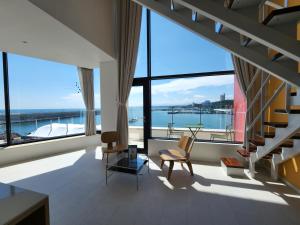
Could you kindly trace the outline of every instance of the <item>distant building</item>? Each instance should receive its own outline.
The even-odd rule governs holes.
[[[221,95],[220,96],[220,101],[225,101],[225,93]]]
[[[206,106],[211,104],[212,103],[208,100],[205,101],[201,104],[205,106]]]

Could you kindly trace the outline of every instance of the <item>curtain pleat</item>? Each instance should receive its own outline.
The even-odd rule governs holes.
[[[118,57],[119,74],[118,78],[118,109],[117,126],[117,130],[119,134],[119,144],[123,145],[128,146],[128,122],[127,103],[133,80],[137,57],[138,48],[140,32],[141,21],[142,7],[130,0],[119,0],[120,12],[120,30],[119,35],[120,39]]]

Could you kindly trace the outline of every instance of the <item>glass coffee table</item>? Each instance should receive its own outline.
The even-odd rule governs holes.
[[[129,159],[127,155],[122,157],[115,162],[109,163],[107,163],[106,168],[106,185],[108,181],[108,177],[113,174],[112,173],[108,175],[109,171],[114,172],[118,172],[130,174],[136,176],[136,183],[137,191],[139,188],[139,181],[138,176],[142,174],[140,173],[147,163],[148,171],[149,174],[149,157],[146,155],[138,154],[136,159]]]

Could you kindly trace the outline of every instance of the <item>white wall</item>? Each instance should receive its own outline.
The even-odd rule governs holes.
[[[51,155],[58,154],[81,149],[91,146],[101,145],[100,135],[95,135],[93,136],[79,136],[60,139],[24,144],[12,146],[0,149],[0,167],[11,164],[14,164],[19,162],[33,160],[39,158],[46,157]]]
[[[236,151],[237,149],[241,147],[241,145],[233,144],[216,143],[204,142],[195,142],[191,153],[191,160],[202,161],[208,162],[219,163],[221,157],[235,157],[241,161],[242,163],[243,159]],[[149,142],[149,155],[152,156],[158,157],[158,151],[164,149],[171,149],[169,148],[177,149],[177,143],[179,142],[172,140],[168,140],[150,139]]]
[[[94,68],[99,66],[99,62],[113,60],[113,57],[106,53],[105,46],[112,50],[112,43],[94,44],[88,36],[82,35],[86,32],[83,28],[91,30],[95,28],[95,32],[94,36],[105,42],[106,39],[113,43],[112,31],[108,31],[104,28],[100,32],[101,27],[100,23],[109,24],[111,20],[105,21],[105,16],[111,18],[113,12],[107,9],[107,16],[104,13],[100,14],[102,19],[99,23],[96,17],[92,25],[88,25],[88,20],[92,20],[93,16],[86,16],[87,11],[83,10],[82,14],[71,13],[74,9],[67,7],[66,3],[72,4],[65,0],[61,1],[61,5],[68,8],[62,8],[58,7],[58,12],[73,20],[78,22],[77,24],[82,30],[73,29],[58,20],[34,4],[26,0],[14,0],[4,1],[0,1],[0,28],[1,32],[0,39],[0,50],[18,54],[79,66],[89,68]],[[96,6],[95,10],[100,12],[106,9],[98,10],[100,6]],[[55,1],[47,1],[50,6]],[[45,3],[45,1],[39,0],[38,3]],[[79,2],[74,0],[74,4]]]
[[[118,66],[117,61],[113,61],[100,63],[101,77],[100,76],[101,82],[101,88],[100,86],[101,94],[101,126],[102,131],[112,131],[116,130],[117,116],[117,111],[118,107],[117,103],[118,93]]]
[[[115,52],[114,40],[115,38],[115,5],[114,0],[53,0],[28,0],[50,15],[95,45],[114,58]]]

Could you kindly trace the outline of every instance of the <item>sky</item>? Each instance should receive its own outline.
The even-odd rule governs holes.
[[[10,101],[11,109],[68,109],[66,108],[75,109],[85,109],[79,86],[79,81],[77,67],[73,65],[69,65],[35,58],[8,53],[9,77]],[[100,108],[100,72],[98,68],[94,70],[95,106],[96,108]],[[3,98],[0,104],[4,107]]]
[[[11,109],[56,109],[79,108],[83,109],[84,105],[81,94],[78,88],[79,82],[77,70],[76,66],[63,64],[44,60],[12,54],[8,54],[9,69],[10,97]],[[152,76],[205,72],[227,70],[233,70],[230,54],[222,49],[203,39],[197,35],[162,17],[155,13],[151,13],[152,65]],[[206,100],[214,101],[219,99],[220,95],[225,93],[227,99],[232,99],[233,93],[233,76],[220,76],[214,77],[179,79],[152,81],[152,105],[181,105],[202,102]],[[135,77],[141,77],[146,76],[147,72],[146,26],[146,14],[144,9],[143,13],[141,33]],[[142,93],[140,87],[133,87],[129,101],[129,106],[142,106]],[[97,67],[94,71],[95,77],[95,107],[100,109],[100,71]],[[0,104],[4,107],[4,101],[0,98]]]
[[[230,54],[228,52],[195,34],[155,13],[151,13],[151,56],[152,54],[151,64],[152,76],[179,74],[196,73],[218,71],[233,70],[233,67]],[[152,81],[152,105],[156,106],[177,105],[184,105],[194,103],[200,103],[206,100],[215,101],[219,100],[221,94],[225,94],[227,99],[233,99],[233,84],[234,80],[233,76],[215,76],[217,77],[193,78],[162,80]],[[142,26],[135,77],[144,77],[147,73],[146,24],[146,14],[144,9],[142,20]],[[133,87],[129,101],[129,106],[142,106],[142,91],[141,87]]]

